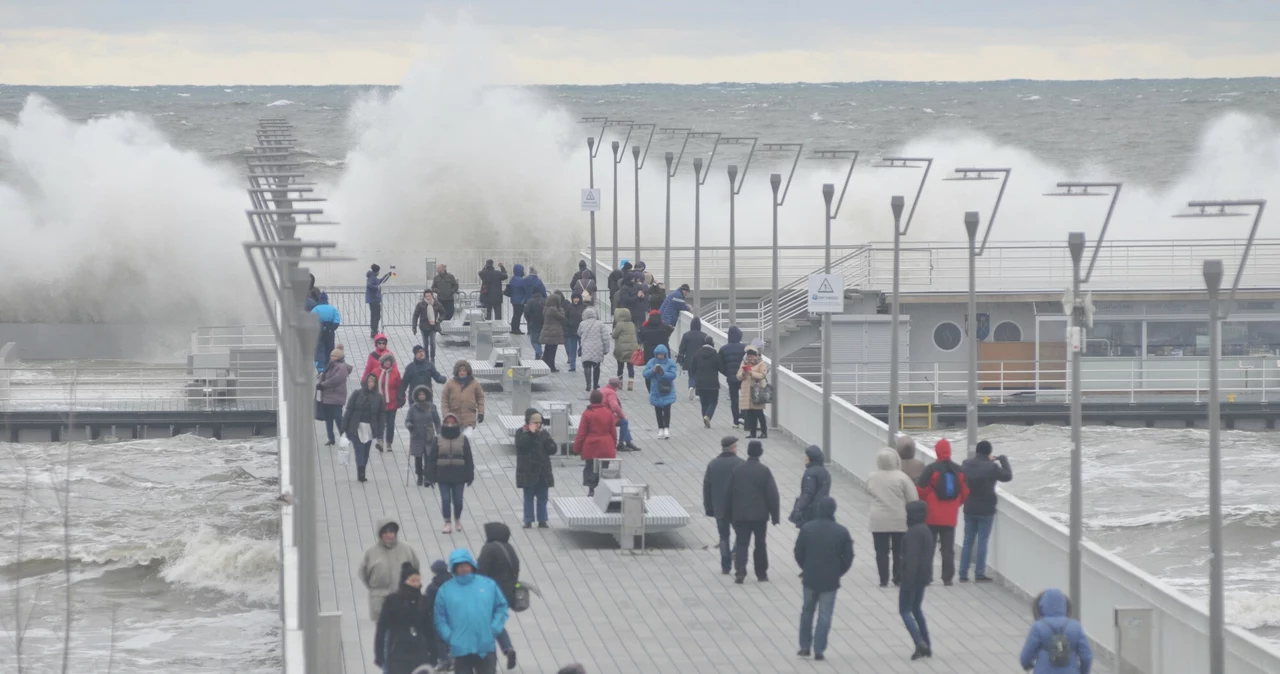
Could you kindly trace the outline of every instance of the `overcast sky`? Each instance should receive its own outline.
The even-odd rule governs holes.
[[[505,83],[588,84],[635,82],[933,80],[1162,78],[1280,76],[1280,0],[737,0],[475,0],[471,2],[407,0],[0,0],[0,83],[64,85],[93,84],[388,84],[398,82],[414,60],[435,47],[440,32],[422,28],[434,21],[453,22],[462,7],[486,33],[475,48],[487,52]]]

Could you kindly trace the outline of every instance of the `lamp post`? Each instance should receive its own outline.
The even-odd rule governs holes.
[[[752,157],[756,148],[758,137],[720,137],[716,144],[749,144],[750,146],[742,171],[741,179],[737,180],[738,171],[736,165],[729,165],[729,195],[730,199],[729,236],[729,324],[733,325],[736,321],[737,297],[736,272],[736,236],[735,205],[736,197],[740,192],[748,171]]]
[[[589,211],[591,234],[590,232],[591,269],[593,274],[597,274],[597,239],[595,210]],[[589,161],[589,189],[594,190],[594,162],[600,146],[596,136],[587,136],[587,142]],[[586,123],[602,123],[599,138],[603,138],[604,129],[608,121],[607,117],[583,117],[579,122]]]
[[[773,428],[779,428],[778,412],[779,408],[778,395],[778,371],[780,364],[779,292],[780,282],[780,258],[778,219],[778,210],[785,202],[804,144],[800,143],[770,143],[763,146],[765,151],[795,149],[795,155],[785,186],[779,196],[779,189],[782,184],[782,176],[778,173],[771,174],[770,179],[772,194],[771,204],[772,208],[773,239],[772,244],[772,284],[770,354],[773,362],[770,369],[771,387],[774,392],[770,415]]]
[[[713,139],[713,145],[706,165],[707,173],[703,173],[703,162],[701,157],[697,157],[693,160],[695,183],[694,255],[694,316],[701,316],[702,303],[700,277],[701,266],[700,243],[700,193],[701,187],[705,182],[715,155],[721,133],[717,132],[690,132],[686,137],[695,139],[709,138]]]
[[[613,209],[613,269],[620,269],[620,261],[618,241],[619,230],[618,225],[618,167],[622,160],[623,156],[620,150],[629,140],[632,129],[632,122],[628,120],[611,120],[603,122],[605,127],[614,126],[628,126],[628,132],[621,142],[617,140],[610,142],[613,155],[613,191],[612,195]]]
[[[637,263],[641,258],[640,215],[639,172],[644,166],[654,133],[655,124],[634,124],[632,128],[647,128],[650,132],[642,153],[641,148],[638,144],[631,146],[635,169],[634,176],[634,181],[635,235],[635,254]]]
[[[831,398],[832,394],[831,363],[832,341],[831,337],[832,323],[831,312],[824,312],[822,320],[822,346],[823,442],[824,462],[829,462],[832,454],[831,445]],[[824,273],[831,274],[831,223],[833,218],[832,203],[834,192],[834,184],[823,184],[822,189],[825,212],[825,250]]]
[[[679,165],[688,142],[689,135],[692,130],[688,128],[661,128],[658,133],[683,133],[684,138],[678,156],[670,151],[665,152],[666,176],[665,240],[664,245],[663,286],[669,291],[671,287],[671,276],[670,272],[671,262],[671,181],[678,171]]]

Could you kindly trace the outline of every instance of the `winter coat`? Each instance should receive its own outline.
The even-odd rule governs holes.
[[[376,389],[372,391],[368,390],[362,382],[361,387],[354,391],[348,399],[344,413],[342,426],[348,437],[354,440],[358,438],[358,426],[362,423],[370,424],[373,438],[382,437],[385,406],[384,400]]]
[[[977,455],[964,461],[961,468],[970,491],[968,499],[964,502],[964,514],[976,516],[990,516],[996,514],[998,498],[996,494],[996,482],[1010,482],[1013,476],[1008,459],[1003,455],[997,457],[993,460],[988,457]]]
[[[578,331],[583,320],[584,312],[589,306],[579,301],[577,303],[570,301],[565,303],[563,307],[565,314],[565,332],[566,344],[569,338],[578,337]]]
[[[562,296],[554,292],[545,302],[542,326],[539,338],[539,342],[544,345],[560,345],[565,343],[567,317],[566,312],[561,302]]]
[[[517,463],[516,468],[516,487],[523,488],[535,486],[541,480],[549,487],[554,487],[554,476],[550,458],[558,452],[557,444],[547,431],[542,429],[534,434],[522,427],[516,434]]]
[[[477,423],[477,416],[485,414],[485,398],[480,382],[472,375],[462,379],[457,376],[460,367],[466,361],[460,361],[455,366],[455,374],[445,385],[441,393],[441,407],[444,415],[453,414],[457,416],[460,424],[463,428],[474,427]]]
[[[341,325],[341,317],[339,311],[334,307],[327,303],[320,303],[311,308],[310,312],[316,315],[320,323],[323,330],[334,331]]]
[[[433,333],[440,333],[442,329],[442,323],[444,319],[444,309],[440,301],[435,300],[431,303],[434,313],[435,325],[428,323],[428,303],[424,300],[420,300],[417,304],[411,319],[411,324],[418,333],[424,336]]]
[[[546,298],[541,295],[535,295],[531,294],[524,304],[525,317],[529,327],[530,331],[541,331],[544,326],[545,318]]]
[[[431,287],[434,295],[439,298],[445,301],[452,301],[458,292],[460,287],[456,277],[451,273],[445,271],[434,276]]]
[[[660,344],[656,347],[654,358],[648,361],[644,368],[642,377],[652,382],[649,388],[650,403],[655,407],[667,407],[672,405],[677,401],[678,396],[674,382],[678,374],[678,368],[673,359],[667,357],[667,347]],[[662,381],[670,382],[669,391],[665,394],[660,391]],[[662,368],[661,375],[657,371],[658,366]]]
[[[620,304],[630,310],[632,322],[639,328],[647,316],[649,311],[647,297],[644,289],[638,285],[632,285],[629,293],[625,285],[621,291],[623,294],[623,302]]]
[[[417,402],[417,392],[426,388],[418,387],[413,390],[413,403],[411,403],[405,416],[405,424],[410,436],[410,455],[415,456],[423,456],[429,454],[434,445],[441,426],[441,418],[435,405],[430,402]]]
[[[452,574],[448,572],[446,564],[440,560],[440,564],[446,566],[446,570],[433,576],[429,584],[424,589],[425,600],[424,607],[431,623],[432,634],[435,634],[434,619],[433,621],[435,601],[440,588],[447,582],[453,578]]]
[[[670,292],[660,306],[660,313],[664,323],[674,326],[678,319],[680,313],[689,309],[683,290],[677,289]]]
[[[737,383],[737,375],[745,355],[745,346],[742,342],[742,332],[737,326],[731,326],[727,333],[727,343],[719,348],[723,368],[722,372],[729,381]]]
[[[378,303],[382,302],[382,294],[381,285],[392,276],[391,271],[380,277],[372,270],[366,271],[366,293],[365,298],[367,304]]]
[[[769,468],[762,463],[758,457],[751,457],[733,468],[726,491],[726,503],[723,516],[733,522],[759,522],[772,521],[775,526],[780,522],[780,499],[776,483]]]
[[[613,270],[607,278],[607,287],[611,296],[618,291],[622,284],[625,277],[630,274],[629,264],[625,259],[621,268]]]
[[[320,375],[317,386],[321,393],[321,404],[342,405],[347,399],[347,381],[353,369],[343,358],[336,361],[330,360],[325,369]]]
[[[366,367],[361,376],[362,381],[372,373],[376,374],[380,367],[380,361],[383,356],[391,352],[389,348],[384,347],[382,348],[376,348],[370,352],[366,362]],[[375,343],[380,340],[387,340],[387,336],[383,333],[376,333],[374,340]]]
[[[735,452],[723,451],[720,455],[710,461],[707,466],[703,481],[703,501],[705,514],[709,517],[724,519],[728,517],[728,492],[732,471],[744,462]]]
[[[1067,617],[1067,599],[1059,589],[1052,588],[1043,592],[1037,600],[1040,616],[1031,627],[1020,656],[1021,667],[1025,670],[1034,668],[1033,674],[1089,674],[1093,663],[1093,655],[1090,644],[1081,624],[1077,620]],[[1048,649],[1055,632],[1063,634],[1067,637],[1071,653],[1071,663],[1065,667],[1051,666]]]
[[[384,663],[387,674],[411,674],[420,666],[434,661],[435,637],[431,616],[427,609],[425,598],[420,590],[406,584],[401,584],[397,591],[387,596],[378,620],[375,635],[375,663]]]
[[[948,440],[942,439],[934,446],[938,460],[926,467],[917,483],[918,496],[928,504],[928,515],[927,524],[934,526],[943,526],[956,527],[960,507],[968,497],[969,491],[960,466],[951,461],[951,448]],[[942,472],[955,471],[959,480],[959,497],[948,501],[938,500],[935,488]]]
[[[935,543],[932,531],[926,523],[929,507],[926,502],[918,500],[910,503],[906,506],[907,529],[902,542],[902,555],[901,588],[921,588],[932,582],[932,575]]]
[[[633,353],[638,347],[637,328],[631,320],[630,310],[620,307],[614,310],[614,322],[611,336],[614,341],[613,353],[616,360],[628,363]]]
[[[516,586],[519,580],[520,570],[519,558],[514,548],[510,543],[510,530],[507,524],[496,522],[486,522],[483,527],[486,539],[478,557],[478,572],[492,579],[497,585],[508,603],[513,601]]]
[[[434,622],[439,639],[449,645],[449,655],[454,658],[470,655],[485,657],[494,652],[496,635],[506,627],[509,606],[497,584],[490,577],[474,572],[461,577],[456,574],[458,565],[468,562],[473,568],[479,565],[466,548],[457,548],[449,555],[450,570],[456,575],[441,587],[437,594],[434,609]]]
[[[537,274],[530,272],[525,278],[525,285],[527,296],[531,298],[536,294],[541,294],[544,298],[550,295],[544,283]]]
[[[840,585],[840,578],[849,571],[854,560],[854,550],[853,541],[847,528],[835,522],[836,501],[829,497],[823,497],[816,505],[815,518],[804,525],[798,534],[794,548],[795,559],[802,572],[802,586],[820,593],[838,589]]]
[[[582,313],[582,320],[577,330],[583,360],[601,364],[610,352],[611,345],[609,331],[606,325],[597,318],[597,311],[591,307],[586,307]]]
[[[382,357],[383,368],[378,372],[378,391],[385,401],[385,411],[397,410],[406,403],[401,386],[401,378],[400,373],[396,366],[394,355],[388,353]],[[385,366],[389,363],[389,367]]]
[[[401,376],[398,394],[401,398],[405,398],[406,392],[414,390],[419,387],[424,387],[434,394],[432,383],[445,384],[446,380],[431,361],[425,358],[419,360],[415,358],[405,368]],[[412,397],[407,399],[412,401]]]
[[[740,409],[747,410],[763,410],[767,406],[763,404],[753,404],[751,397],[751,389],[753,385],[763,385],[768,383],[768,375],[769,365],[761,358],[750,370],[744,370],[740,364],[736,375],[737,379],[743,383],[739,393],[739,401]]]
[[[822,450],[814,444],[805,449],[809,462],[802,477],[801,492],[795,502],[788,520],[800,528],[817,516],[817,507],[821,500],[829,496],[832,483],[831,475],[825,466]]]
[[[426,466],[427,479],[432,482],[442,484],[471,484],[475,477],[475,472],[472,449],[468,438],[462,435],[460,425],[455,432],[450,429],[442,428]],[[448,438],[446,433],[454,436]]]
[[[611,386],[605,386],[600,389],[603,399],[603,403],[611,412],[614,416],[616,422],[626,418],[616,392]]]
[[[689,359],[704,345],[706,334],[701,331],[702,324],[700,318],[694,317],[690,324],[690,329],[683,334],[680,340],[676,360],[683,368],[690,369]]]
[[[613,412],[603,404],[592,404],[583,412],[573,446],[573,451],[584,459],[607,459],[616,458],[617,439],[616,424]]]
[[[480,300],[485,305],[501,305],[503,301],[503,289],[502,284],[508,277],[505,270],[496,269],[491,265],[486,265],[478,274],[481,284]]]
[[[871,499],[871,506],[869,511],[870,531],[875,532],[903,532],[907,531],[906,516],[906,505],[919,499],[915,483],[900,468],[900,458],[896,452],[887,448],[879,451],[876,458],[877,470],[868,477],[866,487]]]
[[[584,270],[579,278],[572,281],[570,286],[571,292],[571,299],[575,297],[583,298],[581,303],[588,305],[595,303],[598,290],[596,281],[593,273],[589,270]],[[589,297],[584,297],[584,290]]]
[[[670,326],[662,323],[658,315],[651,313],[649,319],[638,328],[638,337],[641,344],[644,348],[645,357],[647,361],[653,358],[657,346],[661,345],[669,348],[669,341],[674,329]]]
[[[661,317],[661,310],[665,303],[666,293],[664,287],[659,284],[650,284],[646,290],[646,294],[648,302],[648,308],[650,313],[657,311]]]
[[[371,618],[378,620],[384,599],[400,585],[400,575],[402,564],[407,562],[418,568],[419,564],[416,552],[398,537],[404,531],[393,519],[383,519],[375,523],[375,543],[365,553],[356,574],[369,592],[369,607]],[[396,524],[400,531],[395,542],[388,546],[381,539],[381,531],[389,524]]]
[[[918,481],[926,466],[922,461],[916,458],[916,448],[913,441],[909,445],[898,448],[898,454],[901,460],[901,470],[911,478],[914,483]]]
[[[704,344],[686,358],[687,368],[694,381],[694,389],[701,391],[719,390],[722,365],[719,354],[713,345]]]
[[[507,291],[513,305],[522,305],[526,303],[530,296],[523,264],[515,264],[513,268],[512,277],[508,285]]]

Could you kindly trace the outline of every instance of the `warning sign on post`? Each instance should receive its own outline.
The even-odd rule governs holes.
[[[601,208],[601,188],[587,188],[581,190],[581,210],[585,212],[590,211],[599,211]]]
[[[844,290],[842,274],[811,274],[808,278],[808,310],[812,313],[843,313]]]

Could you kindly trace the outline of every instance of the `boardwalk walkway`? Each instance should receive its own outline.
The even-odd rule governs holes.
[[[625,474],[677,499],[695,518],[687,530],[651,537],[647,552],[622,552],[611,537],[567,531],[551,512],[551,530],[521,530],[523,500],[514,480],[514,448],[496,422],[496,414],[510,412],[510,396],[487,391],[488,418],[475,435],[476,482],[466,491],[465,531],[443,535],[438,493],[406,481],[407,436],[401,415],[393,453],[371,456],[367,484],[355,482],[355,466],[339,466],[327,448],[322,448],[319,471],[323,501],[319,526],[322,611],[340,611],[347,673],[374,674],[372,642],[374,627],[368,616],[366,594],[353,572],[367,547],[375,542],[374,522],[387,515],[399,519],[402,540],[416,549],[424,567],[462,545],[477,553],[483,542],[483,522],[502,521],[511,527],[524,578],[543,592],[528,612],[512,615],[508,624],[521,661],[517,671],[549,673],[570,662],[582,662],[591,674],[643,672],[889,672],[1021,673],[1017,658],[1030,622],[1029,605],[1001,586],[972,584],[930,588],[924,604],[936,652],[934,659],[910,662],[911,644],[897,612],[897,590],[879,588],[867,518],[869,500],[858,481],[834,469],[832,495],[838,502],[837,520],[854,534],[856,560],[839,593],[826,663],[797,659],[797,628],[802,592],[792,551],[797,530],[784,519],[797,493],[804,466],[803,448],[781,433],[766,441],[763,461],[771,467],[782,494],[784,523],[769,529],[770,583],[758,584],[751,575],[742,587],[720,574],[715,521],[702,516],[701,481],[706,463],[719,452],[719,438],[730,432],[728,402],[723,402],[710,431],[702,427],[697,404],[682,397],[673,410],[673,438],[654,440],[655,422],[640,381],[635,392],[620,394],[642,452],[623,455]],[[586,406],[582,374],[565,372],[535,382],[535,400],[573,400],[576,413]],[[367,328],[352,327],[338,333],[358,376],[372,347]],[[552,496],[582,495],[580,462],[570,459],[557,470]],[[416,339],[406,328],[387,330],[396,356],[408,359]],[[443,369],[472,351],[442,347],[436,361]]]

